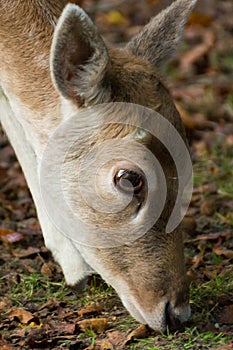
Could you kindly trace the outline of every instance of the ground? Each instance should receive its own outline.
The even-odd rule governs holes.
[[[233,49],[232,44],[233,22],[233,4],[231,0],[201,0],[191,16],[184,35],[184,40],[179,51],[167,68],[167,81],[184,122],[190,143],[194,169],[194,189],[191,205],[183,224],[185,229],[185,248],[187,271],[191,281],[191,295],[192,317],[177,333],[167,330],[166,334],[156,334],[145,326],[141,326],[129,316],[114,291],[97,276],[92,276],[85,291],[81,292],[66,286],[59,266],[55,263],[44,245],[34,206],[19,165],[12,149],[3,133],[0,137],[0,348],[5,350],[18,349],[87,349],[91,350],[124,349],[215,349],[222,350],[233,349],[233,148]],[[93,1],[83,0],[82,4],[96,22],[108,43],[114,43],[120,46],[143,26],[152,15],[170,2],[165,0],[115,1]]]

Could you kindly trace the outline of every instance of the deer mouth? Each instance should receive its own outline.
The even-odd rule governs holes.
[[[188,320],[190,316],[190,307],[188,304],[181,307],[178,311],[173,308],[170,302],[164,300],[155,305],[154,309],[151,313],[146,311],[141,307],[139,306],[137,302],[127,299],[122,299],[123,303],[128,310],[134,318],[138,321],[143,324],[147,324],[150,328],[158,332],[164,332],[168,326],[170,330],[176,330],[181,328],[182,324]]]

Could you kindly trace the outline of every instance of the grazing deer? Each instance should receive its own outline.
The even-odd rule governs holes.
[[[181,120],[170,95],[158,71],[161,69],[176,49],[188,16],[195,4],[196,0],[177,0],[153,19],[122,49],[107,48],[97,29],[88,16],[81,8],[73,4],[66,4],[66,0],[23,0],[0,0],[0,111],[1,123],[15,151],[23,170],[35,203],[46,246],[52,251],[55,260],[61,265],[67,283],[73,285],[83,280],[90,271],[96,271],[116,290],[125,306],[134,318],[156,330],[163,331],[168,323],[184,322],[189,318],[190,312],[188,297],[189,291],[184,264],[182,233],[179,226],[170,233],[165,233],[165,227],[174,205],[177,189],[176,169],[169,154],[160,142],[142,133],[140,141],[140,130],[136,131],[126,126],[116,130],[117,126],[113,124],[104,135],[108,138],[123,138],[127,135],[144,145],[154,153],[162,165],[167,183],[168,191],[164,208],[161,215],[153,227],[140,237],[130,244],[104,248],[78,244],[61,233],[51,220],[44,206],[39,183],[39,170],[45,148],[52,133],[66,119],[77,112],[103,103],[116,102],[134,103],[155,110],[167,119],[176,129],[185,141],[185,136]],[[143,189],[144,178],[126,162],[123,167],[121,163],[114,165],[116,170],[112,180],[112,186],[116,190],[127,191],[126,179],[137,193],[120,219],[133,220],[142,209],[145,196]],[[119,219],[117,215],[113,215],[110,223],[104,223],[104,216],[93,211],[97,224],[115,227]],[[81,212],[87,209],[78,202],[77,210]],[[65,183],[68,188],[74,189],[77,183]],[[77,162],[79,157],[81,145],[77,145]],[[132,150],[132,161],[135,154]]]

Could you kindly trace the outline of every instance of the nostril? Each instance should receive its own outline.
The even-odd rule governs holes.
[[[179,319],[175,315],[171,305],[169,301],[166,305],[165,310],[166,323],[170,330],[176,330],[180,328],[181,327],[181,323]]]

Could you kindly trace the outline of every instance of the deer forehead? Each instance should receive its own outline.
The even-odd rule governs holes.
[[[158,107],[161,103],[160,99],[160,95],[163,89],[163,85],[162,80],[158,72],[154,66],[146,60],[137,57],[125,50],[112,49],[109,50],[110,58],[110,62],[106,76],[106,78],[111,82],[112,95],[115,101],[122,101],[135,103],[154,108]]]

